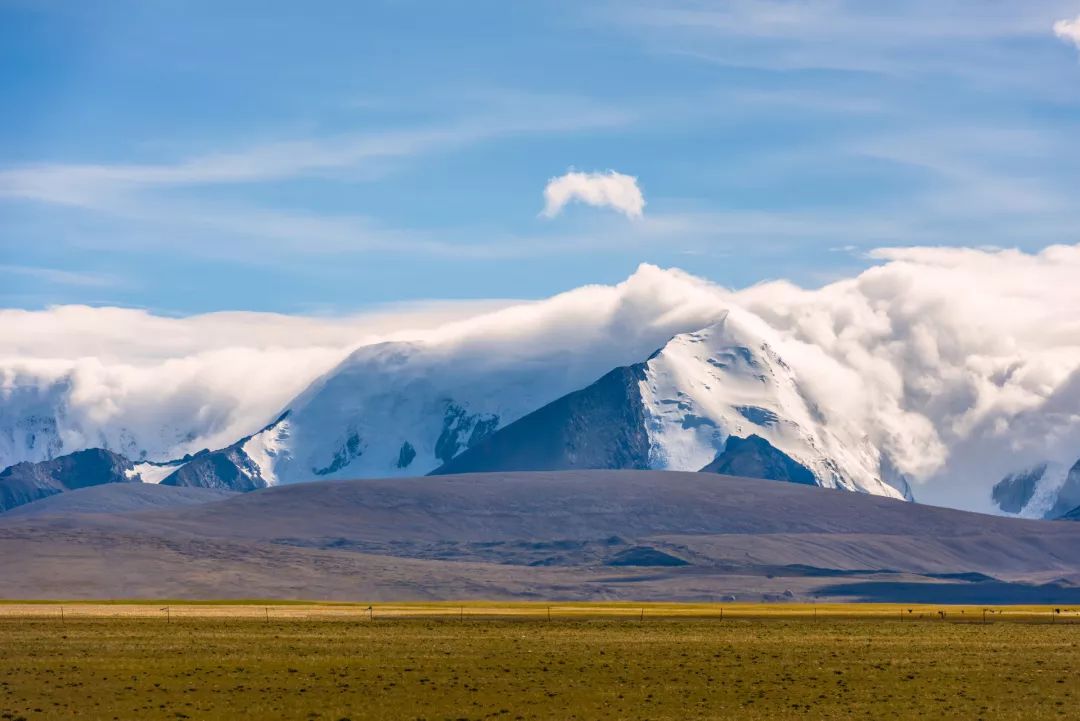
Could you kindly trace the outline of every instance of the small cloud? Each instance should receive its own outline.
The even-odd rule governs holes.
[[[1068,42],[1072,42],[1080,50],[1080,14],[1074,19],[1070,20],[1066,19],[1061,20],[1055,23],[1053,27],[1055,35],[1059,38]]]
[[[550,179],[544,190],[545,206],[542,215],[548,218],[556,217],[568,203],[576,200],[595,207],[609,207],[631,218],[638,218],[642,217],[645,200],[635,177],[614,171],[585,173],[572,170],[561,176]]]

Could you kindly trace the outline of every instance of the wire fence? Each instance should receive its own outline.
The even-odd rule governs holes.
[[[403,619],[567,621],[608,619],[635,622],[688,619],[724,621],[765,620],[809,622],[851,620],[872,620],[901,623],[955,623],[976,624],[1011,623],[1080,625],[1080,607],[894,605],[844,604],[687,604],[482,604],[474,602],[457,604],[282,603],[20,603],[0,603],[0,621],[14,621],[20,619],[54,619],[60,623],[91,619],[158,619],[165,623],[179,622],[185,619],[227,619],[269,622],[310,620],[372,622]]]

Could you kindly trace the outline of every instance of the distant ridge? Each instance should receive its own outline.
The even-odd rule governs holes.
[[[148,598],[499,599],[714,600],[733,596],[740,600],[876,600],[931,601],[1080,603],[1080,524],[979,515],[864,494],[713,474],[645,471],[563,471],[332,481],[274,487],[192,506],[111,513],[0,515],[0,598]],[[118,484],[112,491],[145,490],[134,484]]]

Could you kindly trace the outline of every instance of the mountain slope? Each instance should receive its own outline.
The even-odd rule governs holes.
[[[996,506],[1004,512],[1030,518],[1040,518],[1053,519],[1061,517],[1080,505],[1080,460],[1070,467],[1055,463],[1042,463],[1028,469],[1009,474],[992,488],[992,498]]]
[[[551,470],[571,468],[645,468],[694,471],[719,463],[724,470],[794,481],[899,498],[912,498],[906,482],[901,476],[886,482],[888,460],[855,429],[829,423],[802,391],[790,368],[766,345],[730,316],[702,331],[678,335],[641,364],[616,370],[586,388],[568,395],[502,429],[433,472],[439,474],[503,470]],[[616,433],[600,426],[613,422],[626,426]],[[622,387],[628,377],[635,379],[637,388]],[[750,436],[757,440],[739,443]]]
[[[1080,589],[1058,579],[1080,580],[1080,524],[985,516],[862,494],[711,474],[644,471],[573,471],[542,473],[501,473],[290,484],[190,507],[106,515],[0,517],[0,596],[7,598],[108,597],[394,599],[500,598],[713,600],[733,596],[740,600],[799,599],[928,600],[991,603],[1080,601]]]
[[[616,366],[608,358],[631,363],[645,341],[630,339],[621,347],[588,348],[573,353],[530,347],[526,338],[521,349],[512,354],[492,355],[487,347],[445,347],[434,343],[396,342],[362,347],[288,405],[288,418],[270,433],[256,434],[246,449],[271,484],[342,478],[423,475],[444,464],[507,425],[557,399],[584,386]],[[251,453],[251,447],[272,449],[266,454]]]
[[[9,519],[49,515],[64,516],[89,513],[102,514],[130,513],[206,503],[232,497],[235,493],[215,489],[170,487],[154,484],[136,483],[116,483],[82,488],[54,495],[5,511],[2,517]]]
[[[641,365],[615,369],[586,388],[569,394],[527,415],[477,443],[435,470],[432,475],[474,472],[591,469],[647,469],[649,460],[649,447],[639,386],[645,374]]]
[[[207,450],[177,460],[160,463],[143,461],[136,463],[121,455],[101,448],[88,449],[37,463],[22,462],[0,472],[0,511],[21,506],[76,489],[114,483],[159,485],[165,487],[187,487],[237,492],[250,491],[271,485],[260,469],[273,450],[267,446],[276,433],[284,433],[285,415],[253,436],[248,436],[225,448],[213,451]],[[64,504],[53,504],[59,509]]]
[[[22,462],[9,467],[0,472],[0,512],[8,509],[71,490],[104,484],[133,482],[129,473],[135,468],[130,461],[122,456],[103,449],[89,449],[51,460],[36,463]]]

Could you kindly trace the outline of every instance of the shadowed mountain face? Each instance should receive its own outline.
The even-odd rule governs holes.
[[[1057,518],[1068,514],[1080,506],[1080,460],[1071,467],[1064,483],[1058,491],[1055,501],[1048,514],[1048,518]]]
[[[729,437],[724,451],[713,461],[700,470],[704,472],[788,482],[807,485],[816,485],[817,481],[811,471],[774,447],[762,438],[752,435],[745,439],[734,436]]]
[[[514,422],[484,439],[433,471],[431,475],[501,471],[600,469],[647,469],[649,465],[649,444],[639,386],[644,376],[642,365],[614,369],[587,388],[569,394]]]
[[[122,456],[103,449],[90,449],[47,461],[37,463],[25,462],[14,465],[0,472],[0,511],[11,508],[70,490],[103,484],[128,482],[132,480],[125,472],[133,470],[133,464]]]
[[[1070,467],[1054,463],[1043,463],[1022,471],[1010,474],[997,483],[992,490],[992,500],[1003,511],[1028,517],[1052,519],[1064,517],[1080,505],[1080,460]]]
[[[0,517],[0,598],[97,597],[416,599],[486,598],[748,600],[832,598],[874,600],[940,598],[954,585],[955,596],[993,604],[1033,598],[1065,603],[1080,598],[1080,524],[994,517],[918,505],[871,495],[712,474],[641,471],[570,471],[334,481],[276,487],[193,506],[138,512]]]
[[[1008,513],[1020,513],[1032,499],[1038,487],[1039,483],[1047,472],[1048,468],[1047,464],[1040,464],[1032,468],[1008,475],[995,485],[992,491],[992,497],[996,505],[1002,510]]]
[[[267,483],[261,476],[258,468],[238,445],[224,449],[201,454],[195,457],[161,481],[161,485],[168,486],[205,488],[238,491],[248,491],[266,487]]]

